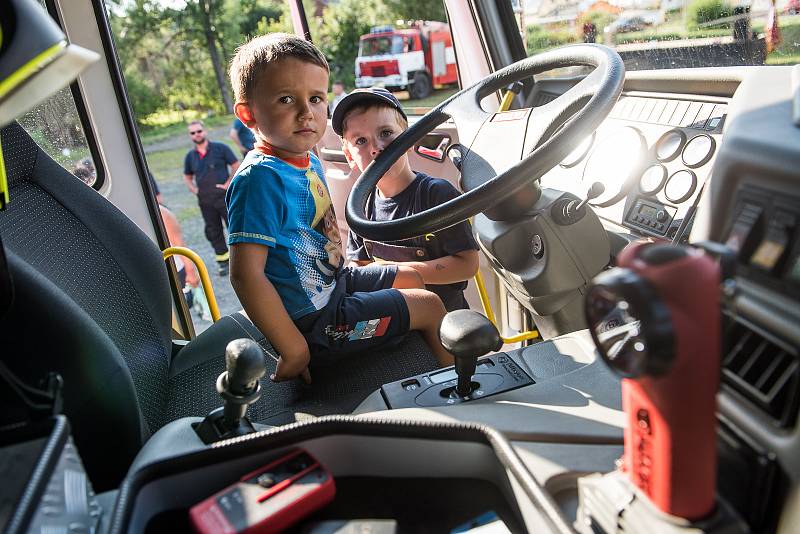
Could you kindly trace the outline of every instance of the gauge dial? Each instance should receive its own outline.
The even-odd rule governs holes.
[[[654,164],[646,169],[642,175],[639,182],[639,188],[642,193],[648,195],[652,195],[660,190],[668,174],[666,168],[660,164]]]
[[[582,161],[583,159],[589,151],[595,139],[595,131],[590,136],[585,139],[560,163],[561,167],[568,168],[573,167]]]
[[[612,133],[595,145],[587,161],[583,176],[583,185],[590,186],[597,181],[606,188],[601,195],[592,200],[590,204],[600,207],[611,206],[623,198],[638,178],[646,148],[645,140],[637,129],[630,127],[624,127]]]
[[[659,161],[666,162],[670,161],[679,155],[685,141],[685,136],[683,132],[679,130],[671,130],[664,134],[657,142],[655,148],[656,156]]]
[[[691,171],[684,169],[676,172],[669,178],[664,188],[664,194],[667,200],[676,204],[686,201],[694,193],[697,183],[696,175]]]
[[[709,136],[704,134],[693,137],[686,145],[683,150],[682,159],[685,165],[692,168],[700,167],[709,161],[713,154],[715,147],[715,141]]]

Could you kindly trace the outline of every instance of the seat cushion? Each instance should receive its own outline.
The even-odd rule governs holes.
[[[269,375],[275,372],[277,356],[270,344],[246,317],[239,313],[222,318],[182,349],[174,359],[169,383],[168,420],[189,416],[203,416],[223,404],[215,388],[217,377],[225,371],[224,350],[230,340],[246,337],[255,340],[264,349],[267,371],[262,381],[262,397],[249,408],[247,414],[252,422],[276,425],[294,422],[299,414],[323,415],[351,413],[361,401],[383,384],[434,369],[438,364],[419,333],[411,331],[398,345],[353,355],[340,361],[336,366],[314,367],[312,362],[312,383],[309,387],[298,380],[276,383],[269,381]]]

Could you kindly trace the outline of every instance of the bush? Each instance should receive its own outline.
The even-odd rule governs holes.
[[[152,89],[135,73],[126,77],[126,82],[128,93],[135,115],[139,118],[147,116],[155,112],[162,104],[162,97]]]
[[[689,5],[687,9],[687,17],[689,29],[696,29],[699,25],[711,22],[721,18],[730,16],[732,12],[731,6],[723,0],[693,0]]]
[[[536,25],[531,25],[526,28],[527,52],[529,56],[542,51],[567,44],[573,43],[577,41],[577,36],[574,31],[566,28],[562,29],[549,29]]]

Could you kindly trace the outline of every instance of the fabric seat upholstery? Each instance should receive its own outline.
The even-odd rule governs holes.
[[[2,357],[11,370],[28,383],[35,384],[52,370],[64,378],[64,410],[72,424],[74,438],[96,490],[114,488],[147,438],[167,422],[189,415],[202,416],[222,403],[213,386],[224,366],[224,347],[232,338],[249,337],[259,342],[269,355],[271,348],[257,329],[240,313],[222,319],[181,350],[172,362],[171,317],[172,309],[168,275],[159,249],[139,228],[107,200],[56,163],[15,123],[3,128],[0,134],[12,201],[0,215],[0,235],[5,246],[17,298],[0,327],[0,335],[6,342]],[[271,384],[265,377],[262,398],[248,413],[254,421],[272,424],[292,421],[297,411],[318,415],[351,411],[362,398],[383,383],[433,368],[436,362],[419,336],[412,332],[400,346],[376,355],[357,356],[334,368],[314,370],[314,385],[310,388],[294,383]],[[274,355],[267,357],[268,374],[274,370]]]

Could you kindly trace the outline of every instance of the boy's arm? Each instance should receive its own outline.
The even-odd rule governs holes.
[[[422,276],[425,283],[437,285],[446,284],[464,281],[473,277],[479,268],[479,255],[477,250],[469,249],[451,255],[432,260],[404,262],[390,262],[399,265],[409,266],[414,269]]]
[[[308,366],[310,359],[310,353],[306,340],[297,328],[287,312],[276,290],[264,273],[268,252],[268,246],[252,243],[235,243],[230,247],[230,278],[234,289],[243,307],[254,324],[266,337],[280,355],[275,374],[270,378],[277,382],[301,376],[306,383],[311,382]]]

